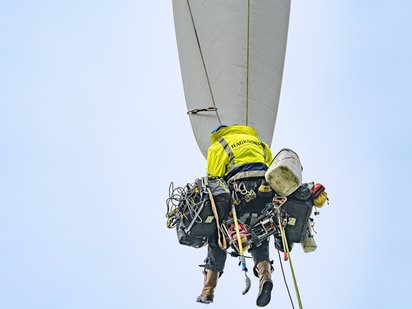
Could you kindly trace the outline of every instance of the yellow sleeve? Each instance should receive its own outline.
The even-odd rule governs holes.
[[[268,145],[264,143],[264,144],[266,151],[266,160],[265,162],[269,167],[272,162],[273,158],[273,157],[272,153]]]
[[[220,144],[221,143],[215,143],[210,146],[208,150],[207,163],[207,175],[210,176],[223,177],[226,173],[226,169],[229,163],[229,158],[227,154],[223,148]]]

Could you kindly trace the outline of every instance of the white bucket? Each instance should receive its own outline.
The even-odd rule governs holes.
[[[266,170],[265,177],[266,179],[274,191],[278,194],[282,196],[287,196],[294,192],[302,183],[302,166],[298,156],[295,152],[289,149],[284,148],[276,155],[267,171]]]

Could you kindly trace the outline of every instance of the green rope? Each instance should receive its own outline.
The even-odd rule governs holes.
[[[249,103],[249,55],[250,35],[250,0],[248,0],[248,16],[247,35],[247,42],[246,61],[246,125],[248,125],[248,121]]]
[[[291,270],[293,280],[297,298],[298,299],[299,307],[300,309],[304,309],[303,308],[298,287],[296,278],[292,262],[288,245],[286,238],[285,232],[282,224],[280,224],[282,239],[284,245],[284,249],[286,249]],[[280,222],[280,217],[279,219],[279,224]]]
[[[281,267],[283,279],[285,284],[290,301],[293,309],[295,309],[295,308],[291,295],[288,284],[287,283],[283,266],[279,250],[277,250],[279,261]]]

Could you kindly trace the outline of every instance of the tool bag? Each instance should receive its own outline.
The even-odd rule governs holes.
[[[227,216],[230,209],[230,194],[229,189],[225,181],[221,178],[203,178],[196,180],[194,184],[185,186],[185,192],[181,197],[178,207],[181,219],[177,223],[176,227],[178,240],[180,244],[198,248],[203,246],[207,243],[208,237],[212,235],[220,224]],[[208,189],[211,191],[217,210],[215,215],[212,206]],[[216,223],[216,215],[217,215],[219,223]]]
[[[308,222],[310,217],[313,205],[312,192],[307,184],[303,184],[293,193],[287,197],[286,203],[282,206],[283,210],[287,213],[288,217],[288,223],[286,226],[285,231],[288,242],[301,243],[306,235],[308,226]]]

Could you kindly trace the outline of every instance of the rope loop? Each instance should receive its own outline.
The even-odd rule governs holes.
[[[209,108],[198,109],[194,109],[187,112],[188,115],[192,114],[196,114],[200,112],[206,112],[217,111],[217,108],[215,107],[207,107]]]

